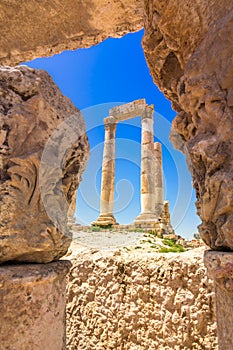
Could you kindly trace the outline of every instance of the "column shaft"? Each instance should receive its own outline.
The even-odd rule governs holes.
[[[154,159],[154,143],[153,120],[153,109],[151,106],[147,106],[143,115],[142,116],[142,128],[141,151],[141,214],[136,218],[135,223],[140,225],[154,223],[156,219],[155,212],[155,177],[154,172],[155,168]]]
[[[114,190],[115,168],[115,138],[116,124],[105,124],[105,135],[104,150],[102,168],[101,192],[101,206],[100,210],[101,214],[113,214],[114,194]]]
[[[117,224],[113,214],[114,198],[114,190],[115,168],[115,139],[116,125],[114,117],[108,117],[104,119],[105,127],[105,134],[104,149],[102,167],[101,192],[100,211],[100,215],[96,221],[92,223],[92,225],[101,226],[107,226]]]
[[[155,170],[154,174],[155,178],[155,213],[158,218],[161,214],[163,209],[164,203],[164,191],[163,178],[162,157],[162,147],[161,143],[155,141],[154,146],[154,158]]]
[[[153,120],[152,115],[148,113],[142,117],[142,129],[141,152],[141,213],[148,212],[154,212],[155,197],[154,178],[154,153],[153,155],[154,147]]]

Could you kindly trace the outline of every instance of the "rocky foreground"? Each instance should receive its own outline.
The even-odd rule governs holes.
[[[68,277],[67,298],[67,350],[83,349],[88,350],[97,349],[101,350],[122,349],[138,350],[151,349],[172,349],[177,350],[200,349],[217,349],[214,294],[212,281],[207,278],[205,268],[203,264],[203,252],[207,248],[203,247],[179,253],[160,253],[158,252],[167,245],[157,238],[143,235],[136,243],[129,240],[132,235],[127,236],[128,242],[122,243],[120,247],[111,247],[102,236],[103,244],[102,250],[98,245],[101,241],[100,233],[91,232],[84,246],[82,233],[77,233],[70,250],[68,258],[72,261],[73,266]],[[104,235],[109,238],[117,233],[110,231]],[[91,247],[90,245],[91,234],[95,242]],[[139,231],[134,233],[140,235]],[[116,240],[116,235],[112,242]]]

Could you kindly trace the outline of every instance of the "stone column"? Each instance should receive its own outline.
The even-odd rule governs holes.
[[[143,115],[142,116],[142,128],[141,151],[141,212],[139,216],[135,219],[135,225],[142,227],[155,222],[157,218],[155,214],[155,178],[154,171],[155,167],[154,160],[154,143],[153,120],[153,106],[147,106]]]
[[[105,135],[104,150],[102,166],[101,196],[100,211],[100,215],[96,221],[91,224],[97,226],[101,226],[105,227],[111,225],[117,224],[113,214],[114,198],[114,190],[115,168],[115,139],[116,125],[115,118],[110,116],[104,119],[105,129]]]
[[[164,205],[164,191],[163,178],[162,157],[162,147],[161,143],[155,141],[154,145],[155,173],[154,171],[155,181],[155,213],[157,217],[160,217],[162,213]]]
[[[4,265],[0,266],[0,303],[1,307],[0,318],[0,348],[3,350],[10,349],[14,350],[18,349],[23,350],[33,349],[42,350],[46,349],[53,350],[66,350],[65,316],[66,296],[66,275],[72,263],[64,260],[45,264]]]
[[[233,253],[229,252],[211,251],[210,250],[205,252],[204,257],[204,263],[207,269],[208,276],[214,281],[216,297],[216,310],[217,320],[218,342],[218,350],[233,350],[233,339],[232,335],[233,323]]]

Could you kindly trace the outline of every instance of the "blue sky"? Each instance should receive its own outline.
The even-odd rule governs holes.
[[[118,104],[129,102],[141,98],[145,98],[148,104],[154,104],[156,113],[154,123],[155,139],[163,143],[163,156],[164,176],[166,199],[170,200],[170,205],[173,224],[177,233],[190,238],[197,229],[199,222],[194,204],[195,196],[191,186],[191,178],[187,169],[184,156],[173,148],[168,139],[171,123],[176,114],[172,109],[170,103],[153,83],[146,63],[141,45],[143,31],[126,35],[120,39],[108,39],[96,46],[86,49],[81,49],[74,51],[67,51],[53,57],[37,59],[26,64],[31,67],[46,70],[52,77],[63,93],[70,98],[75,105],[82,111],[87,127],[87,131],[91,147],[91,157],[78,192],[76,216],[78,222],[88,224],[97,218],[99,209],[99,198],[101,178],[101,167],[104,137],[103,118],[107,116],[109,109]],[[140,118],[135,118],[117,125],[116,144],[115,215],[119,223],[131,223],[140,211],[140,143],[141,139]]]

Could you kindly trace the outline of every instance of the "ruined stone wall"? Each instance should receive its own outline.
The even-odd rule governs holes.
[[[73,256],[72,260],[73,266],[70,271],[67,292],[67,350],[89,350],[93,349],[104,350],[118,349],[131,350],[135,349],[140,350],[153,349],[164,350],[217,349],[213,283],[207,278],[205,269],[203,265],[203,248],[180,254],[161,254],[139,253],[138,249],[134,253],[102,252],[94,251]]]

